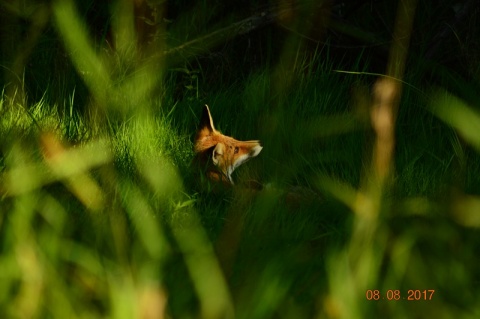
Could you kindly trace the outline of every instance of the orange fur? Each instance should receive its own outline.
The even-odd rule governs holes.
[[[231,137],[224,135],[215,129],[209,108],[205,105],[199,127],[195,139],[195,144],[194,148],[197,160],[205,169],[205,173],[210,180],[221,181],[227,184],[234,185],[231,175],[236,168],[250,159],[257,156],[261,152],[262,148],[260,142],[256,140],[248,141],[239,141]]]

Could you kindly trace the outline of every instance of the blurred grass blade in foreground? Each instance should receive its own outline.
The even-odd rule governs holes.
[[[434,96],[430,106],[430,110],[443,121],[452,127],[471,145],[480,153],[480,113],[469,106],[459,98],[447,92],[437,92]]]
[[[57,0],[53,2],[52,8],[57,29],[64,41],[64,44],[69,55],[78,72],[82,77],[91,92],[100,103],[100,105],[104,105],[110,95],[112,86],[110,75],[108,60],[96,53],[93,45],[89,38],[86,26],[79,18],[79,16],[76,12],[74,2],[70,0]]]

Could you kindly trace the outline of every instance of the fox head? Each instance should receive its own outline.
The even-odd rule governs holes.
[[[236,168],[250,159],[257,156],[261,152],[262,148],[260,141],[255,140],[249,141],[238,141],[231,137],[224,135],[215,129],[209,108],[205,105],[199,127],[195,139],[195,152],[200,159],[204,164],[208,163],[213,169],[207,168],[207,174],[211,179],[223,181],[229,184],[234,184],[231,175]]]

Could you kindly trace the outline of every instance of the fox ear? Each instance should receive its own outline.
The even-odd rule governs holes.
[[[213,122],[210,111],[208,105],[205,105],[203,110],[202,117],[200,121],[199,131],[205,131],[205,133],[210,133],[204,135],[208,135],[216,131]]]
[[[218,143],[214,148],[212,156],[212,160],[214,164],[215,165],[217,166],[219,162],[219,158],[224,154],[225,145],[222,143]]]

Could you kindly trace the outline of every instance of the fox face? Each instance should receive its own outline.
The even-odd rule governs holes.
[[[209,108],[205,105],[199,127],[195,139],[195,151],[197,159],[206,169],[207,176],[211,179],[217,181],[222,181],[228,184],[234,184],[231,175],[236,168],[250,159],[257,156],[261,152],[262,148],[260,141],[255,140],[249,141],[239,141],[231,137],[224,135],[215,129]]]

